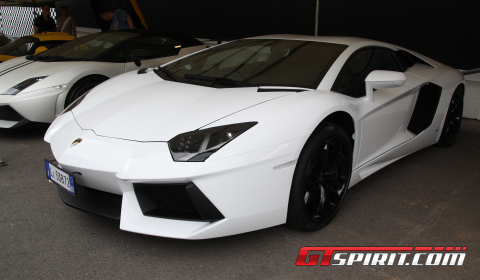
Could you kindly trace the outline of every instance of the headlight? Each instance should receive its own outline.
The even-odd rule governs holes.
[[[258,123],[256,122],[249,122],[245,123],[241,123],[216,127],[184,133],[179,135],[168,141],[168,144],[174,161],[203,162],[211,155],[238,136]]]
[[[91,90],[88,91],[74,101],[68,106],[62,112],[59,116],[64,114],[72,110],[81,103],[86,96]]]
[[[15,95],[17,94],[28,87],[43,79],[47,77],[48,76],[43,76],[41,77],[37,77],[28,79],[10,88],[2,93],[0,94],[3,95]]]

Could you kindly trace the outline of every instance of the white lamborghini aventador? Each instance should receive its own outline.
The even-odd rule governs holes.
[[[457,136],[461,122],[465,84],[463,75],[455,69],[409,50],[390,44],[358,38],[284,35],[271,35],[235,41],[207,49],[176,60],[162,67],[123,74],[98,86],[69,106],[51,125],[45,136],[45,141],[49,142],[56,160],[46,161],[47,178],[56,183],[64,203],[80,209],[120,220],[120,229],[144,234],[185,239],[211,238],[247,232],[286,223],[298,229],[310,231],[322,228],[336,215],[349,188],[389,164],[413,152],[436,143],[442,146],[452,146]]]
[[[200,41],[180,33],[145,30],[124,30],[91,34],[53,48],[40,54],[12,59],[0,64],[0,128],[15,128],[32,123],[51,123],[70,103],[90,89],[111,77],[136,69],[148,67],[155,67],[185,55],[203,49],[207,46]]]

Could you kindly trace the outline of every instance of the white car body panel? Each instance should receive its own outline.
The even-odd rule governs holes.
[[[32,122],[51,123],[65,108],[65,100],[71,88],[81,79],[88,76],[97,75],[107,78],[111,78],[126,72],[146,68],[156,67],[183,56],[200,50],[205,49],[206,45],[181,48],[179,55],[159,58],[147,60],[143,60],[140,67],[136,66],[133,62],[125,63],[116,63],[87,61],[68,61],[52,62],[30,61],[23,57],[12,59],[0,64],[0,93],[30,78],[46,76],[47,77],[25,89],[16,95],[0,95],[0,106],[10,106],[15,110],[23,117]],[[19,122],[0,120],[0,128],[11,128]],[[54,88],[59,86],[65,86],[60,89]]]
[[[285,223],[293,174],[302,149],[312,133],[319,124],[333,114],[340,112],[349,116],[354,124],[352,173],[349,188],[389,164],[407,155],[437,142],[441,133],[446,112],[455,89],[464,83],[463,75],[456,70],[415,53],[434,67],[417,64],[405,72],[406,82],[402,87],[375,90],[373,103],[361,98],[355,98],[331,91],[336,78],[349,57],[358,49],[367,46],[382,46],[396,50],[402,48],[389,44],[356,38],[314,37],[291,35],[271,35],[257,38],[280,38],[298,40],[313,40],[346,44],[350,45],[338,58],[317,88],[303,91],[281,91],[257,92],[258,87],[212,88],[161,80],[151,69],[142,75],[132,72],[118,76],[98,86],[75,109],[58,117],[51,125],[44,139],[50,143],[53,153],[61,168],[72,173],[82,173],[74,178],[81,185],[122,196],[120,228],[137,233],[184,239],[201,239],[218,237],[256,230]],[[226,218],[213,222],[176,220],[143,215],[134,190],[134,183],[184,183],[193,182]],[[204,162],[174,162],[167,142],[177,135],[190,131],[245,122],[258,122],[256,125],[214,153]],[[441,97],[431,125],[417,135],[407,129],[421,87],[433,82],[442,87]],[[71,147],[75,139],[82,139],[81,144]]]

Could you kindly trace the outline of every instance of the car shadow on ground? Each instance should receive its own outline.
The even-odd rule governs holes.
[[[48,125],[44,125],[46,126],[42,126],[34,128],[27,128],[21,129],[23,128],[15,129],[0,129],[0,137],[6,139],[10,139],[8,140],[15,139],[22,140],[39,138],[43,139],[43,137],[48,129]]]

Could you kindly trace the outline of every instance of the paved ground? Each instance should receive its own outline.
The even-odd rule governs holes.
[[[284,225],[236,236],[202,241],[189,241],[159,238],[120,231],[118,222],[82,212],[65,206],[58,195],[56,188],[45,179],[43,159],[52,157],[49,145],[42,140],[45,130],[25,131],[0,131],[0,154],[10,165],[0,168],[0,279],[48,279],[61,278],[144,279],[180,277],[190,279],[256,279],[260,278],[281,279],[297,279],[302,276],[306,279],[332,278],[409,279],[478,279],[480,270],[480,121],[464,120],[458,141],[454,147],[446,149],[433,146],[411,155],[383,169],[351,189],[340,212],[327,228],[313,233],[298,232]],[[294,264],[302,246],[468,246],[464,266],[363,266],[358,264],[351,266],[327,266],[298,267]]]

